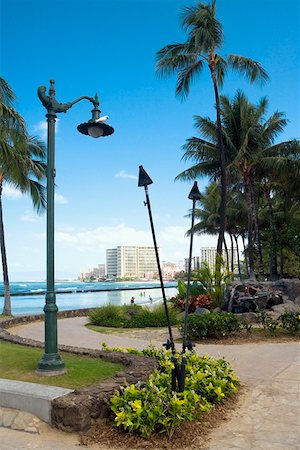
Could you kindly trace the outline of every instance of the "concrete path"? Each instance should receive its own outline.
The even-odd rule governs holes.
[[[242,400],[241,406],[234,412],[232,418],[214,431],[210,443],[210,450],[246,450],[251,449],[300,450],[300,346],[296,341],[286,343],[273,343],[230,345],[216,345],[196,344],[196,352],[201,355],[207,353],[214,357],[223,357],[232,364],[242,383],[248,387],[247,393]],[[59,319],[58,326],[58,340],[61,344],[100,349],[102,341],[111,346],[146,348],[150,343],[160,346],[166,339],[166,333],[153,330],[132,331],[116,335],[93,332],[85,327],[86,318]],[[43,341],[44,337],[43,323],[38,322],[11,328],[10,332],[21,336]],[[39,448],[37,447],[17,447],[2,447],[6,449]],[[52,448],[56,450],[73,448],[64,446]]]

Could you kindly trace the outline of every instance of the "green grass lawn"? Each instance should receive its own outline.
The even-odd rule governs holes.
[[[108,327],[100,326],[89,324],[84,325],[90,330],[105,334],[111,334],[130,333],[142,331],[144,329],[149,330],[164,330],[167,328],[165,327],[154,327],[146,328],[148,327],[142,328],[128,328]]]
[[[65,353],[60,353],[66,365],[67,371],[65,375],[50,377],[39,376],[35,372],[38,362],[43,354],[43,350],[23,346],[14,344],[0,340],[0,378],[44,384],[63,387],[72,389],[86,387],[104,379],[114,376],[117,372],[123,370],[123,365],[114,363],[97,358],[91,358],[84,356],[78,356]]]

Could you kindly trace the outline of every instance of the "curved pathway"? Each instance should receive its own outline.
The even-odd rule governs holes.
[[[240,406],[227,423],[221,425],[214,431],[210,444],[210,450],[249,449],[300,450],[300,346],[298,342],[286,343],[265,343],[230,345],[196,344],[196,353],[201,354],[207,353],[214,357],[223,357],[231,363],[242,383],[249,387],[246,394],[242,398]],[[79,318],[64,319],[58,320],[58,340],[60,344],[99,349],[102,342],[106,342],[109,346],[130,347],[141,349],[153,344],[159,346],[166,341],[167,333],[163,331],[151,330],[131,330],[117,334],[119,335],[99,333],[89,330],[84,326],[87,320],[84,316]],[[37,340],[44,341],[44,325],[40,322],[33,323],[14,327],[9,329],[10,333]]]

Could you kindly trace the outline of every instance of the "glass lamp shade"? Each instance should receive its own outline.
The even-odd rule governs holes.
[[[107,124],[99,122],[87,122],[82,124],[78,125],[77,130],[81,133],[87,135],[88,135],[94,138],[102,137],[110,135],[114,133],[114,128]]]
[[[103,136],[103,133],[104,131],[102,127],[90,125],[92,126],[88,127],[88,135],[94,138],[97,138]]]

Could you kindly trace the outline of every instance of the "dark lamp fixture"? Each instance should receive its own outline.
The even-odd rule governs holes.
[[[85,123],[84,123],[77,126],[77,130],[81,133],[85,135],[88,135],[94,138],[108,136],[114,133],[114,128],[107,124],[100,122],[90,121]]]
[[[189,199],[194,200],[201,200],[201,195],[199,191],[197,182],[195,181],[193,186],[188,196]]]
[[[138,186],[140,187],[144,187],[149,185],[153,183],[153,181],[152,180],[144,169],[142,165],[140,165],[139,168],[139,173]]]

